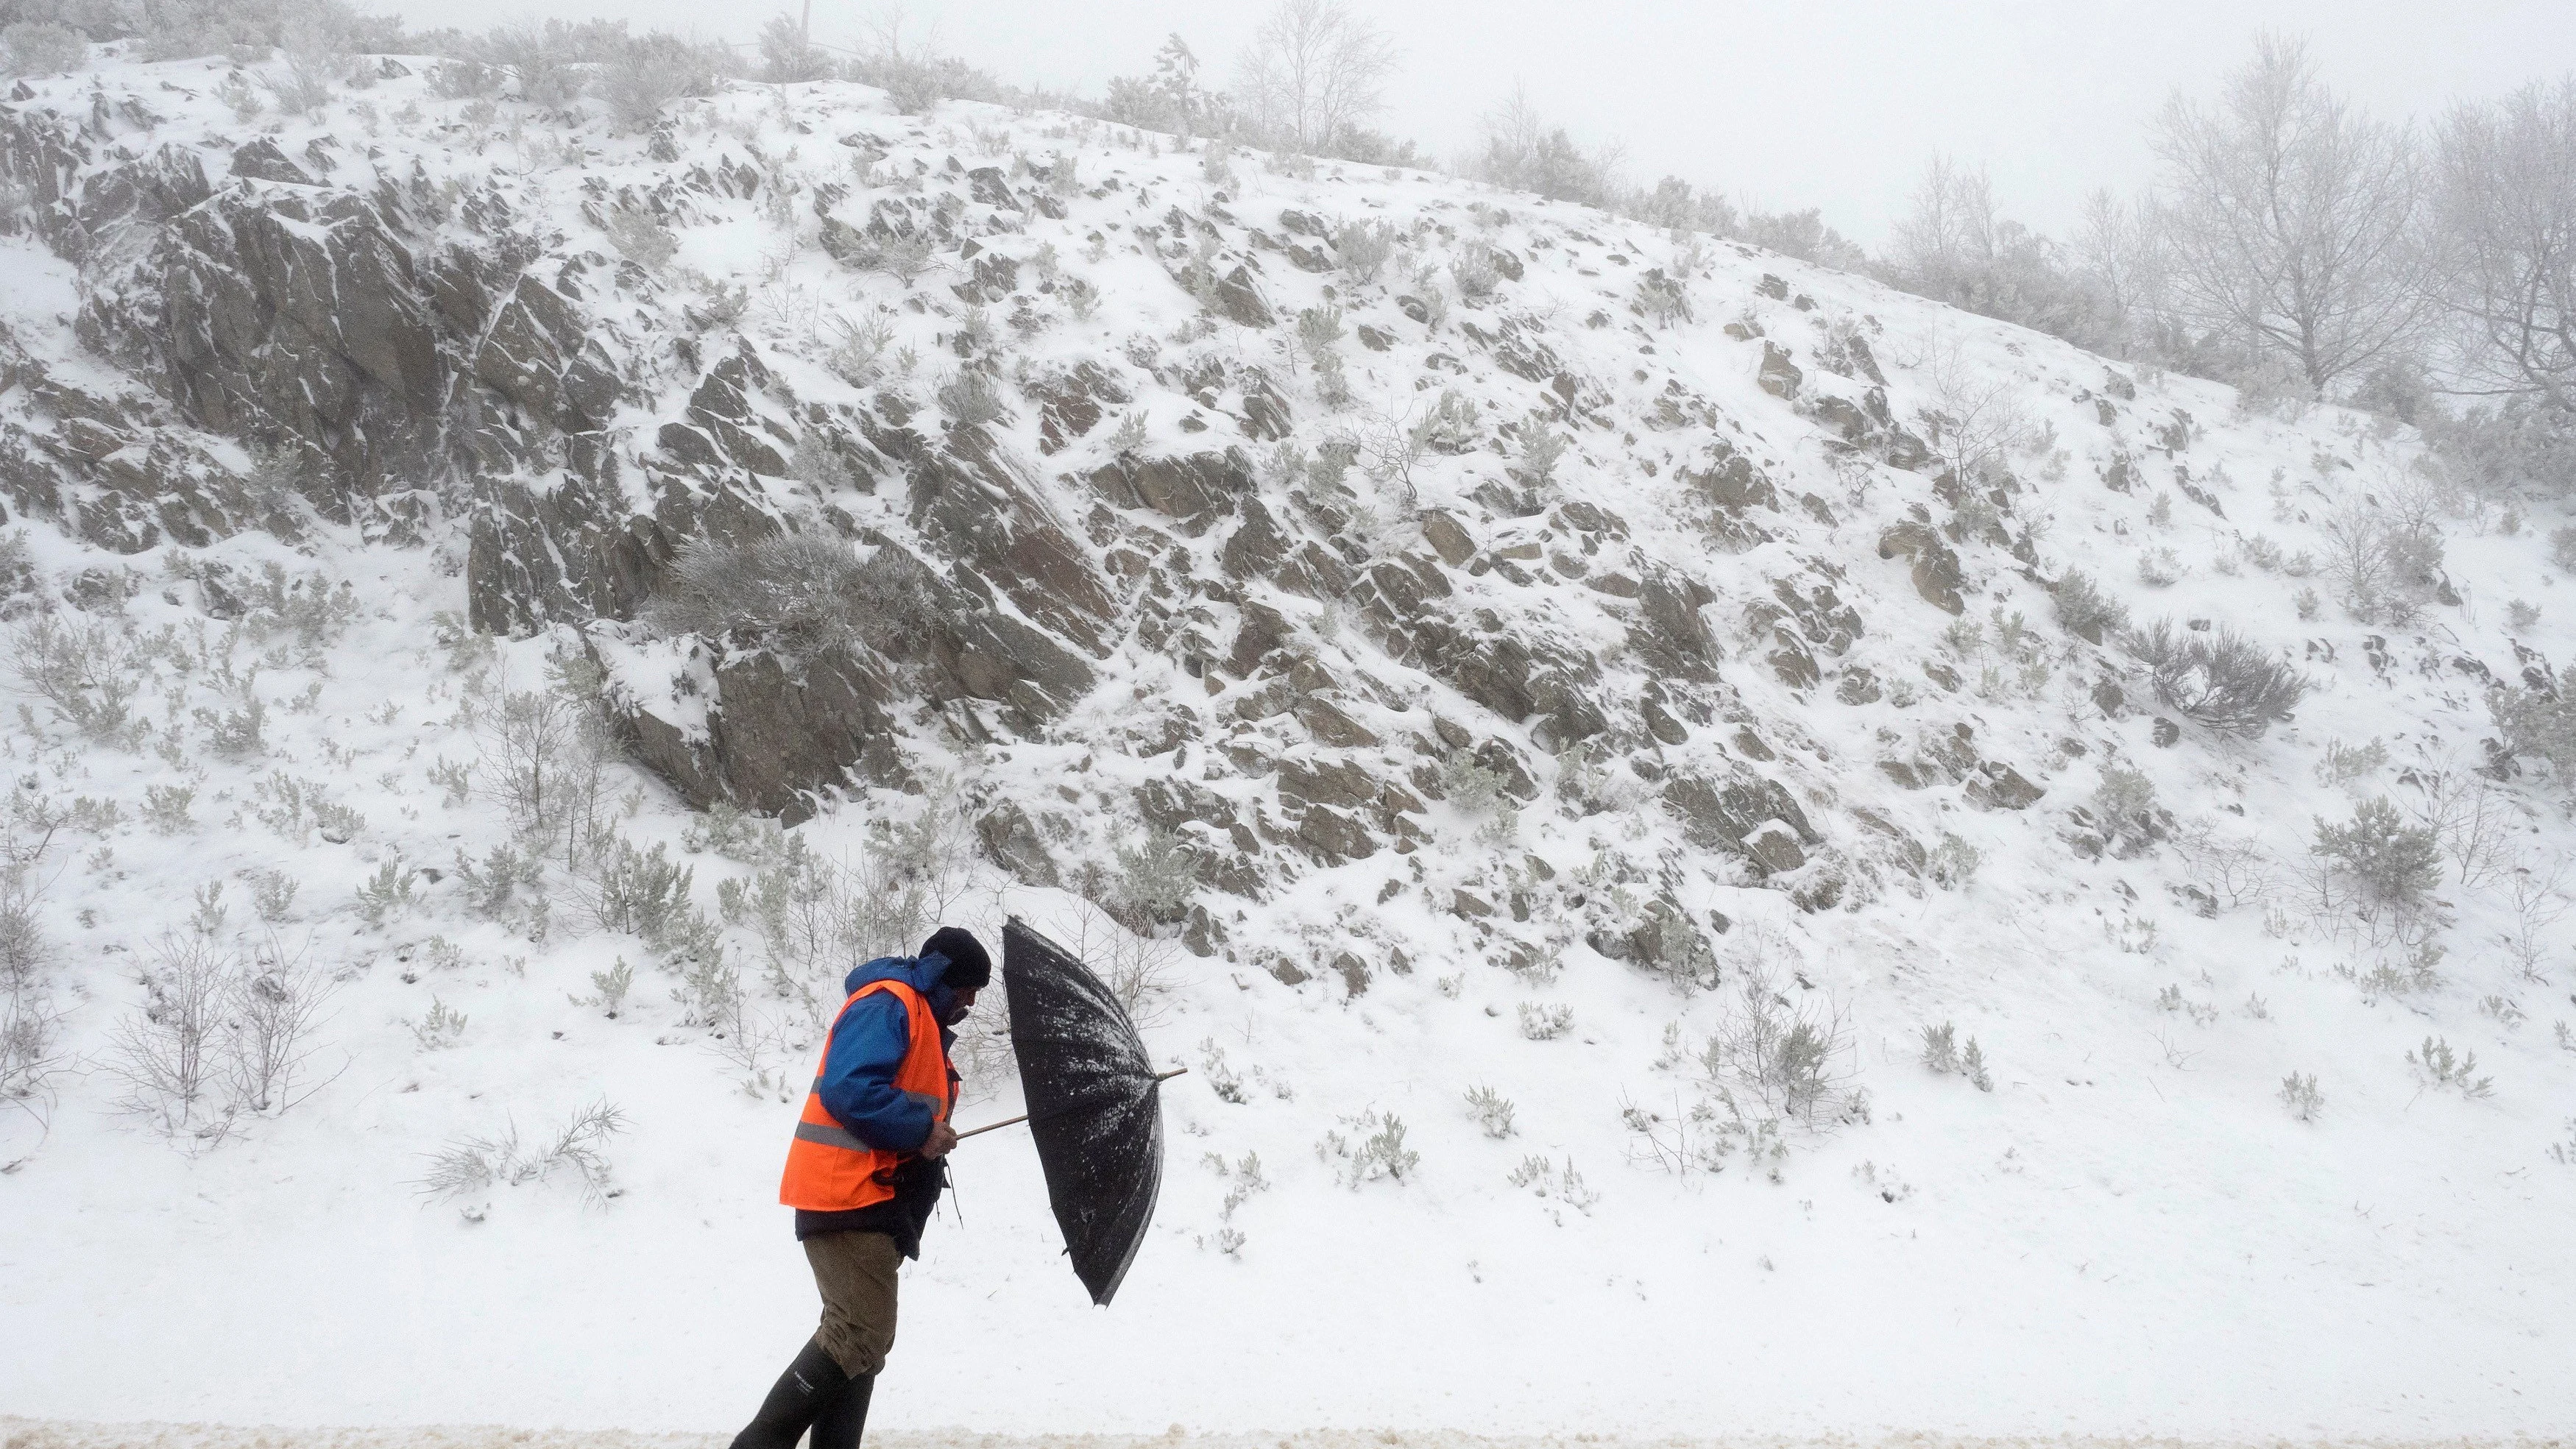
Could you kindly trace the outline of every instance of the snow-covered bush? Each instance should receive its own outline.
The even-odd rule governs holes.
[[[1337,1182],[1351,1190],[1381,1177],[1404,1183],[1418,1170],[1419,1154],[1405,1146],[1406,1128],[1399,1118],[1371,1109],[1357,1116],[1341,1118],[1342,1130],[1328,1132],[1317,1144],[1317,1157],[1331,1169]]]
[[[2474,1052],[2456,1053],[2442,1037],[2426,1036],[2420,1051],[2411,1050],[2406,1053],[2406,1061],[2428,1087],[2455,1090],[2465,1098],[2474,1100],[2493,1096],[2493,1078],[2476,1076],[2477,1060]]]
[[[961,427],[984,427],[1004,419],[1009,414],[999,384],[990,374],[978,368],[967,367],[936,389],[936,399],[953,422]]]
[[[573,1005],[599,1006],[608,1019],[616,1019],[622,1011],[633,984],[633,967],[620,955],[609,970],[591,972],[590,978],[596,994],[591,998],[572,997]]]
[[[659,953],[703,961],[713,954],[714,926],[693,903],[694,869],[669,860],[666,846],[658,842],[647,852],[612,834],[594,870],[586,898],[594,922],[601,930],[634,934]]]
[[[469,1019],[433,994],[432,1007],[422,1018],[408,1024],[418,1046],[422,1051],[436,1051],[450,1048],[462,1042]]]
[[[1948,889],[1960,890],[1972,883],[1982,862],[1982,853],[1975,847],[1953,833],[1943,832],[1939,842],[1927,855],[1925,871],[1936,884]]]
[[[1545,488],[1553,485],[1559,462],[1571,447],[1566,437],[1550,428],[1544,412],[1534,412],[1518,426],[1519,453],[1511,470],[1521,481],[1532,487]]]
[[[2339,739],[2330,741],[2314,770],[2318,783],[2329,788],[2339,788],[2376,774],[2389,763],[2389,754],[2383,742],[2375,737],[2365,745],[2347,745]]]
[[[1530,1155],[1507,1175],[1508,1185],[1529,1191],[1542,1199],[1552,1197],[1581,1212],[1586,1212],[1599,1201],[1599,1193],[1590,1189],[1569,1156],[1561,1168],[1545,1155]]]
[[[2409,912],[2426,904],[2441,878],[2441,853],[2433,829],[2408,825],[2398,808],[2384,796],[2362,803],[2351,820],[2338,826],[2318,817],[2312,853],[2374,904]]]
[[[1980,1044],[1971,1036],[1964,1049],[1961,1058],[1960,1070],[1978,1091],[1991,1093],[1994,1089],[1994,1084]]]
[[[1355,282],[1366,284],[1375,282],[1393,256],[1396,238],[1391,228],[1382,223],[1350,222],[1340,227],[1334,235],[1334,248],[1341,266]]]
[[[721,46],[690,41],[669,33],[655,32],[633,38],[610,54],[599,67],[594,84],[618,123],[633,131],[651,126],[666,106],[683,98],[713,95],[720,86],[730,58]]]
[[[2576,665],[2563,671],[2551,689],[2508,684],[2490,690],[2488,697],[2490,713],[2508,750],[2515,755],[2539,758],[2553,767],[2564,781],[2576,782]]]
[[[2127,629],[2130,620],[2126,606],[2104,592],[2090,576],[2070,569],[2059,581],[2054,596],[2055,616],[2065,628],[2091,642],[2099,644]]]
[[[457,1197],[496,1187],[537,1184],[566,1171],[579,1177],[585,1197],[595,1201],[611,1195],[611,1168],[603,1150],[608,1139],[627,1127],[621,1111],[603,1099],[577,1111],[550,1136],[533,1143],[523,1142],[514,1122],[495,1137],[470,1136],[457,1139],[430,1156],[429,1170],[416,1187],[427,1197]]]
[[[2251,736],[2263,733],[2272,724],[2288,718],[2310,686],[2302,675],[2249,640],[2225,628],[2202,631],[2177,628],[2166,619],[2147,630],[2130,632],[2123,640],[2128,651],[2148,668],[2152,687],[2161,703],[2206,727],[2222,733]]]
[[[1194,859],[1186,842],[1175,833],[1159,826],[1150,828],[1138,844],[1121,846],[1116,849],[1117,871],[1114,904],[1122,913],[1147,924],[1177,921],[1197,888]]]
[[[1573,1012],[1569,1005],[1558,1003],[1522,1002],[1516,1008],[1519,1031],[1524,1038],[1534,1041],[1553,1040],[1566,1034],[1572,1028]]]
[[[713,640],[732,635],[798,661],[869,647],[900,653],[919,639],[934,621],[931,592],[918,567],[897,549],[882,549],[862,562],[845,542],[819,533],[786,534],[737,547],[702,541],[683,549],[660,590],[647,603],[642,616],[648,626],[664,634],[694,633]]]
[[[1470,1118],[1475,1121],[1486,1136],[1497,1139],[1509,1138],[1514,1132],[1515,1105],[1490,1085],[1477,1085],[1466,1089],[1465,1100]]]
[[[1250,1100],[1243,1076],[1228,1064],[1222,1048],[1210,1036],[1200,1043],[1201,1058],[1199,1071],[1219,1100],[1240,1105]]]
[[[55,74],[80,69],[87,60],[87,46],[78,32],[65,25],[23,20],[0,30],[0,76]]]
[[[2093,805],[2113,834],[2120,837],[2142,837],[2152,833],[2156,799],[2153,784],[2142,772],[2115,765],[2104,765],[2093,799]]]
[[[1500,276],[1492,246],[1484,241],[1470,241],[1463,246],[1450,268],[1460,296],[1471,302],[1481,301],[1492,296],[1499,285]]]
[[[2311,1123],[2322,1110],[2324,1100],[2315,1075],[2293,1072],[2284,1078],[2279,1095],[2281,1100],[2297,1120]]]
[[[1955,1027],[1953,1023],[1945,1021],[1936,1025],[1928,1023],[1918,1029],[1923,1045],[1922,1060],[1925,1067],[1936,1075],[1945,1075],[1959,1070]]]
[[[46,850],[46,840],[26,842],[13,832],[0,836],[0,1099],[35,1111],[30,1104],[44,1092],[46,1079],[66,1062],[59,1046],[63,1014],[53,1005],[45,975],[54,953],[39,921],[40,883],[36,870]]]

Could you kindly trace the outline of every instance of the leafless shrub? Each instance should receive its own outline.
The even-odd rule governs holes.
[[[2568,886],[2570,863],[2566,855],[2557,852],[2523,857],[2506,872],[2502,881],[2512,915],[2502,941],[2524,979],[2537,982],[2546,978],[2540,966],[2548,951],[2548,932],[2570,909]]]
[[[224,1092],[224,1012],[229,1002],[236,965],[232,957],[203,936],[173,934],[160,941],[145,980],[147,1004],[121,1021],[113,1033],[113,1071],[130,1089],[121,1105],[172,1139],[212,1145],[232,1132],[239,1105]]]
[[[2019,402],[2015,378],[1978,367],[1955,339],[1935,335],[1927,345],[1920,366],[1930,405],[1915,411],[1925,441],[1943,467],[1963,484],[1984,485],[2000,479],[2011,456],[2026,447],[2034,430],[2028,413]]]
[[[235,975],[231,984],[228,1046],[232,1069],[231,1088],[242,1111],[274,1116],[305,1100],[317,1086],[309,1081],[314,1032],[320,1023],[322,1007],[335,989],[329,977],[305,963],[300,954],[289,955],[273,937],[248,969]]]
[[[2261,735],[2271,724],[2287,719],[2310,687],[2308,681],[2285,663],[2231,630],[2178,630],[2166,619],[2147,630],[2129,632],[2124,641],[2129,652],[2147,667],[2156,696],[2168,707],[2217,732],[2247,736]]]
[[[1850,1043],[1847,1023],[1831,1002],[1794,1003],[1781,993],[1768,970],[1752,965],[1739,974],[1735,997],[1698,1057],[1710,1089],[1729,1106],[1751,1116],[1815,1128],[1846,1105]]]
[[[2212,823],[2204,820],[2187,825],[2175,833],[2172,842],[2192,883],[2220,907],[2230,909],[2267,900],[2277,882],[2277,871],[2268,853],[2255,841],[2223,836]]]
[[[608,763],[613,753],[604,722],[596,710],[558,690],[511,692],[483,722],[480,739],[483,789],[507,808],[514,828],[533,843],[530,850],[549,854],[559,847],[567,864],[576,864],[586,850],[595,849],[604,835]]]
[[[1178,985],[1178,951],[1175,942],[1130,930],[1103,911],[1087,906],[1079,909],[1071,933],[1059,938],[1077,959],[1089,967],[1139,1026],[1154,1025],[1165,1015],[1164,1001]]]
[[[726,922],[756,928],[767,952],[767,984],[774,994],[802,1005],[814,1030],[821,1031],[841,1002],[840,985],[850,969],[876,957],[909,954],[964,901],[973,875],[976,845],[973,827],[953,783],[936,780],[925,794],[919,814],[907,822],[878,818],[858,851],[838,861],[825,861],[806,852],[801,835],[787,837],[775,858],[762,864],[748,880],[721,882],[717,893]]]
[[[2506,868],[2507,838],[2518,822],[2510,795],[2489,780],[2465,769],[2410,770],[2398,778],[2416,792],[2406,805],[2418,825],[2429,830],[2459,873],[2461,885],[2476,887]]]
[[[60,1047],[62,1014],[53,1004],[44,974],[53,954],[37,916],[42,891],[35,875],[51,836],[28,841],[12,831],[0,835],[0,1099],[42,1118],[47,1079],[69,1059]]]

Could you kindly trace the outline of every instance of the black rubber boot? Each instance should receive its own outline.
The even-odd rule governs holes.
[[[752,1422],[733,1440],[732,1449],[794,1449],[799,1438],[824,1410],[853,1382],[816,1340],[810,1339],[770,1391]]]
[[[825,1407],[813,1423],[807,1449],[858,1449],[871,1400],[874,1375],[851,1379],[838,1397]]]

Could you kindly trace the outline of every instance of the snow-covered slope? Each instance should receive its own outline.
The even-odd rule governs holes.
[[[2576,1080],[2554,866],[2572,844],[2557,780],[2488,754],[2488,686],[2542,681],[2568,649],[2541,528],[2441,493],[2411,440],[2329,408],[2291,422],[1846,276],[1434,176],[1224,156],[1085,122],[956,104],[906,119],[864,87],[734,88],[632,136],[587,115],[439,94],[416,56],[308,115],[237,117],[224,63],[119,63],[22,87],[0,110],[0,457],[23,712],[7,733],[23,884],[47,948],[18,999],[62,1014],[63,1068],[0,1120],[0,1408],[57,1418],[715,1429],[740,1419],[808,1326],[811,1289],[771,1190],[804,1065],[841,968],[934,912],[990,930],[1021,914],[1131,977],[1154,1052],[1194,1069],[1166,1090],[1171,1159],[1158,1227],[1111,1311],[1090,1310],[1063,1266],[1025,1139],[977,1139],[906,1296],[883,1422],[1021,1432],[1435,1428],[1497,1433],[2168,1432],[2231,1438],[2564,1430]],[[133,1113],[130,1054],[190,957],[236,963],[247,993],[327,980],[303,1080],[259,1110]],[[841,540],[870,609],[851,648],[803,655],[638,622],[687,544],[784,537]],[[2288,724],[2229,738],[2167,709],[2130,653],[2058,621],[2071,571],[2148,623],[2238,631],[2313,685]],[[2316,829],[2383,795],[2446,822],[2437,904],[2368,918],[2313,886]],[[623,1114],[594,1192],[577,1169],[435,1197],[420,1186],[461,1139],[543,1140],[596,1101]],[[546,697],[614,719],[621,754],[569,818],[512,791],[510,750]],[[2326,569],[2342,538],[2434,521],[2444,572],[2359,620]],[[1823,1094],[1783,1111],[1732,1069],[1757,1018],[1821,1029]],[[980,1111],[1008,1116],[1017,1095],[990,1029],[974,1043]],[[2429,1079],[2427,1043],[2476,1056],[2486,1097]],[[1986,1076],[1927,1068],[1923,1029],[1947,1023]],[[613,1017],[594,978],[625,963],[635,984]]]

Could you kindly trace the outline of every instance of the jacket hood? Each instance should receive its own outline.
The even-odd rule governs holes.
[[[909,986],[928,1000],[934,991],[940,988],[940,979],[949,964],[944,956],[934,954],[922,957],[884,957],[869,961],[853,969],[845,979],[845,997],[876,981],[891,980]]]

